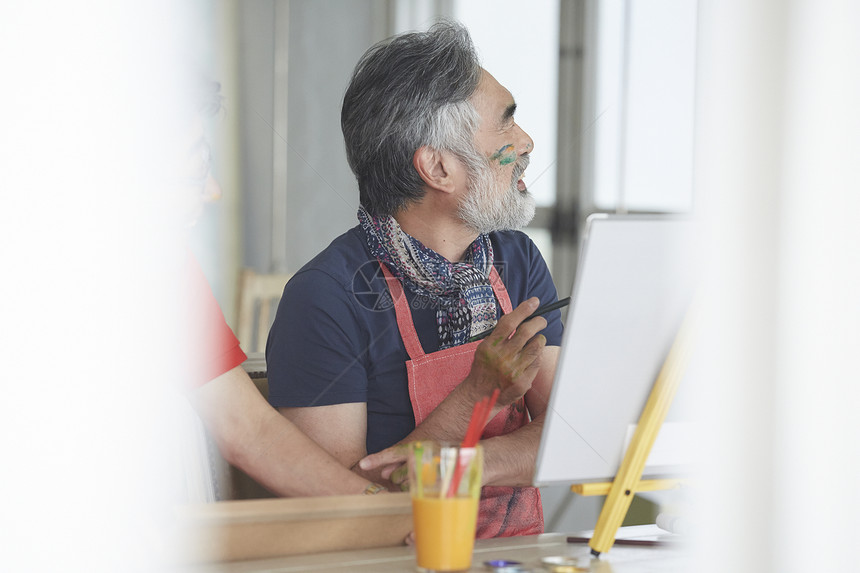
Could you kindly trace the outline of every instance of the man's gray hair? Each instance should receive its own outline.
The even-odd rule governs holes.
[[[473,139],[481,118],[468,100],[477,88],[483,71],[468,32],[462,25],[451,22],[439,22],[426,32],[403,34],[372,46],[358,62],[344,97],[341,120],[348,162],[358,181],[361,204],[373,215],[391,215],[423,197],[423,182],[413,165],[413,154],[422,146],[449,151],[462,158],[474,150]]]

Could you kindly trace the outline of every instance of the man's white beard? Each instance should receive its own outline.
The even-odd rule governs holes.
[[[470,185],[470,189],[459,205],[459,214],[464,223],[479,233],[521,228],[525,226],[533,219],[535,212],[535,200],[527,189],[521,192],[517,188],[517,182],[528,165],[529,160],[528,156],[522,156],[517,160],[510,185],[501,196],[494,186],[492,167],[483,161],[472,169]]]

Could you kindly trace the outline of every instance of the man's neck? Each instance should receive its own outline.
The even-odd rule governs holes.
[[[466,250],[474,241],[478,235],[474,230],[470,229],[457,217],[452,217],[422,209],[416,206],[403,210],[394,216],[403,230],[426,246],[452,262],[457,262],[463,260]]]

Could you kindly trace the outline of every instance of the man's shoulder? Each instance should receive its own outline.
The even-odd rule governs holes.
[[[279,305],[278,316],[272,329],[275,340],[282,333],[293,328],[306,328],[305,323],[313,322],[317,332],[330,328],[343,332],[352,329],[359,328],[367,318],[368,311],[375,311],[380,298],[379,290],[387,288],[384,280],[376,280],[378,262],[369,254],[364,235],[360,227],[355,227],[337,237],[322,251],[296,272],[287,284]],[[352,332],[356,341],[361,341],[357,330]],[[270,344],[274,337],[270,334]]]
[[[530,237],[524,232],[517,230],[505,230],[490,233],[490,238],[494,248],[496,258],[502,257],[508,259],[512,262],[518,259],[528,260],[538,252]]]
[[[336,238],[323,250],[301,268],[296,274],[294,278],[298,278],[304,275],[313,275],[317,273],[321,273],[330,277],[340,284],[350,284],[357,270],[372,259],[367,250],[366,244],[360,226],[355,226]]]
[[[535,285],[543,283],[547,280],[551,281],[546,264],[540,251],[530,237],[525,232],[509,230],[491,233],[490,237],[494,248],[494,264],[500,276],[512,295],[518,293],[524,297],[528,294],[534,292]],[[517,299],[518,303],[525,299]]]
[[[532,242],[528,235],[522,231],[518,230],[504,230],[500,231],[495,231],[489,234],[493,244],[529,244]]]

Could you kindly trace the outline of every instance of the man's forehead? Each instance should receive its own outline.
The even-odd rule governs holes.
[[[516,104],[512,94],[503,86],[486,70],[482,70],[482,76],[478,86],[473,96],[474,102],[477,106],[485,109],[485,111],[492,114],[496,120],[503,122],[511,118],[516,110]]]

